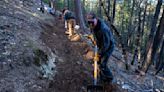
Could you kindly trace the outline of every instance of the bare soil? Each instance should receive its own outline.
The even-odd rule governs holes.
[[[49,85],[48,92],[86,92],[87,85],[91,84],[92,82],[92,65],[89,61],[84,59],[83,55],[85,54],[85,49],[86,51],[87,47],[86,43],[81,41],[77,42],[71,42],[67,37],[67,35],[65,35],[64,22],[56,19],[55,22],[57,23],[53,26],[55,27],[50,27],[45,31],[43,32],[41,37],[44,43],[53,50],[54,48],[57,50],[54,50],[57,55],[62,58],[63,58],[63,62],[58,62],[56,63],[57,67],[57,73],[53,80]],[[124,92],[120,90],[115,83],[114,85],[109,85],[109,90],[106,92]]]

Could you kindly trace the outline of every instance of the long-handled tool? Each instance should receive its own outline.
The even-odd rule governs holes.
[[[98,84],[98,74],[99,76],[98,67],[99,69],[98,65],[99,57],[98,52],[98,48],[96,44],[94,48],[94,54],[95,52],[94,57],[94,69],[93,76],[94,80],[93,78],[93,84],[92,85],[88,85],[87,88],[87,92],[103,92],[103,86]]]

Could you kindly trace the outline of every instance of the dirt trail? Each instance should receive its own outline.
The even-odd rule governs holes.
[[[0,57],[0,92],[86,92],[86,86],[91,83],[92,78],[91,77],[92,73],[92,69],[91,62],[84,60],[83,56],[87,47],[83,42],[70,42],[65,34],[64,24],[65,23],[57,19],[54,19],[54,17],[47,13],[42,14],[41,12],[36,9],[40,7],[38,0],[1,0],[0,3]],[[164,73],[161,71],[157,76],[153,74],[153,69],[148,71],[148,72],[145,76],[141,76],[135,72],[135,68],[133,70],[132,68],[127,71],[124,69],[124,65],[121,49],[116,48],[109,60],[109,66],[112,71],[116,81],[118,85],[114,85],[110,86],[113,91],[106,91],[109,92],[124,92],[121,87],[128,90],[128,92],[164,92]],[[45,66],[45,62],[50,61],[55,61],[56,66],[53,72],[56,74],[52,81],[44,77],[45,69],[40,69],[40,66],[36,66],[36,61]],[[43,57],[34,53],[39,50],[44,52],[45,58],[41,58]],[[132,61],[133,54],[129,53],[128,62]],[[48,60],[44,60],[48,57],[53,57]],[[137,67],[137,61],[133,67]],[[37,55],[37,60],[35,59]],[[49,71],[51,69],[48,67]]]
[[[49,85],[49,87],[48,92],[86,92],[86,88],[87,84],[91,83],[91,76],[92,72],[91,71],[91,67],[92,67],[90,62],[86,62],[86,60],[84,60],[83,56],[85,52],[86,45],[82,42],[72,42],[68,40],[66,35],[64,33],[65,31],[64,26],[62,21],[56,19],[56,24],[54,24],[54,27],[48,27],[48,29],[42,34],[41,38],[45,44],[53,50],[57,55],[63,59],[63,62],[57,62],[57,73],[54,79]],[[120,92],[120,91],[112,91],[115,92]],[[122,90],[121,92],[124,92]]]

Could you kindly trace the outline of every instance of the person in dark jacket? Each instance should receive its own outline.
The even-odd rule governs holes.
[[[68,31],[64,32],[70,36],[67,38],[71,38],[74,34],[75,36],[75,28],[74,28],[76,24],[75,17],[75,15],[73,14],[74,13],[66,9],[63,10],[63,15],[65,22],[65,27],[67,30]]]
[[[100,62],[100,67],[102,78],[104,81],[111,82],[113,80],[113,76],[111,71],[110,70],[107,65],[109,57],[110,57],[114,49],[115,45],[115,43],[111,30],[105,23],[102,19],[96,18],[96,15],[94,13],[90,13],[88,14],[87,15],[87,21],[95,40],[98,47],[98,50],[100,58],[99,61],[100,59],[99,64]]]

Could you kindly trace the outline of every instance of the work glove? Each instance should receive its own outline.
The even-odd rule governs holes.
[[[94,40],[94,38],[92,34],[91,34],[87,36],[87,38],[92,40],[93,42]]]
[[[100,57],[102,57],[98,54],[96,54],[93,59],[93,61],[95,61],[99,62],[100,61]]]
[[[91,34],[84,34],[83,36],[87,38],[88,39],[94,39],[93,35]]]
[[[96,45],[96,40],[95,42],[93,34],[88,34],[90,35],[83,35],[88,38],[86,39],[90,39],[94,46]]]

